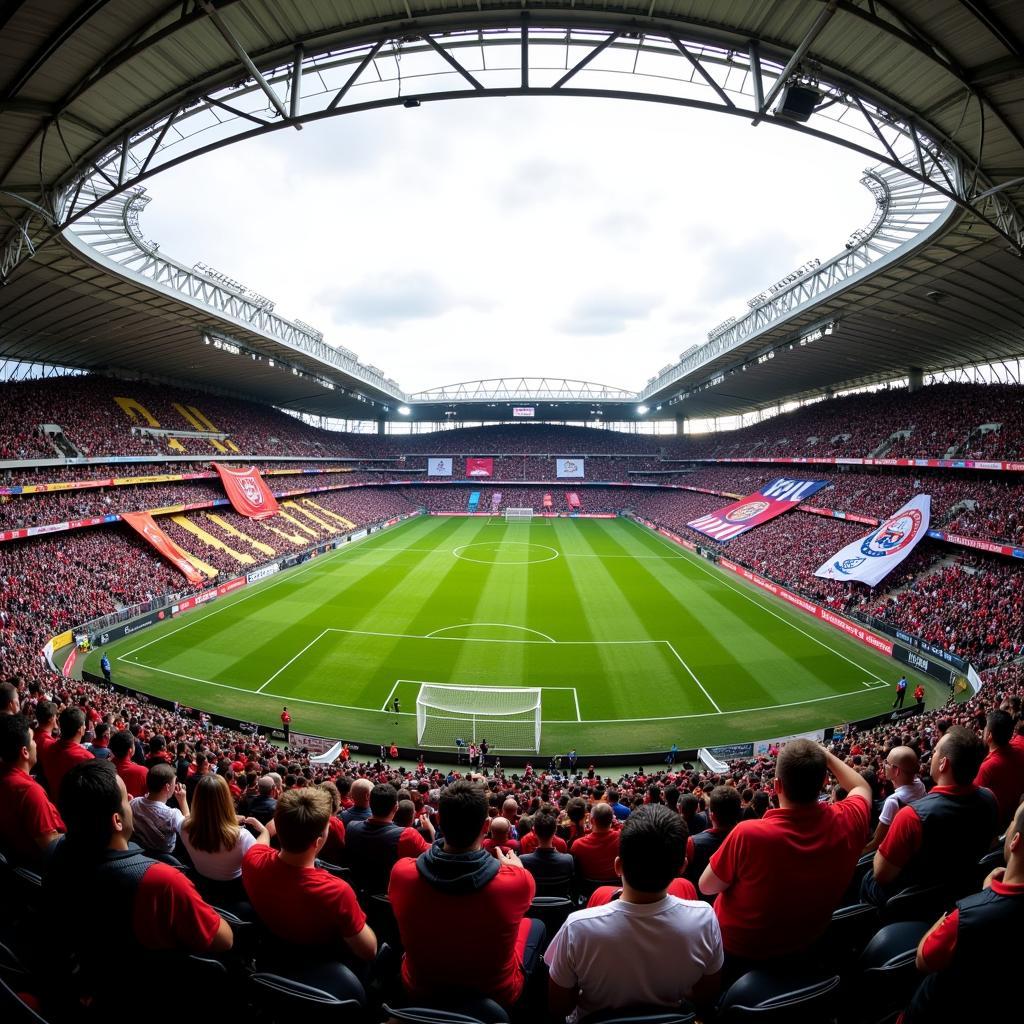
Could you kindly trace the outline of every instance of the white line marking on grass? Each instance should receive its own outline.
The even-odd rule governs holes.
[[[665,643],[708,700],[717,711],[721,714],[721,709],[702,684],[698,678],[679,654],[672,643],[668,641],[660,641]]]
[[[401,680],[396,679],[396,680],[382,706],[381,711],[388,711],[388,706]]]
[[[459,624],[443,627],[424,635],[424,639],[442,639],[436,635],[451,630],[467,628],[476,626],[509,628],[535,634],[544,638],[545,642],[558,643],[553,638],[542,632],[528,627],[505,623],[489,622],[470,622],[472,623]],[[446,639],[468,639],[455,637]]]
[[[537,564],[556,559],[561,554],[558,550],[548,545],[526,542],[502,541],[505,545],[536,547],[545,549],[552,553],[547,557],[534,559],[530,558],[512,561],[499,561],[473,558],[460,553],[466,550],[477,546],[494,547],[491,542],[480,542],[461,545],[452,550],[453,557],[473,563],[498,566],[507,565],[518,565]]]
[[[429,639],[439,641],[478,643],[521,644],[544,644],[553,643],[560,646],[573,645],[648,645],[666,643],[667,641],[653,639],[633,640],[588,640],[556,641],[549,637],[543,640],[531,640],[503,639],[468,637],[453,637],[378,631],[360,630],[337,627],[331,627],[325,632],[336,632],[359,635],[406,639]]]
[[[575,705],[577,722],[582,722],[582,721],[577,691],[575,687],[572,687],[573,696]]]
[[[325,629],[319,634],[266,680],[255,692],[260,693],[276,678],[295,661],[318,642],[329,630]]]
[[[349,544],[317,559],[310,559],[305,567],[294,571],[284,570],[274,582],[262,587],[253,587],[239,599],[223,605],[219,604],[214,610],[202,615],[194,617],[190,615],[188,621],[174,630],[162,633],[150,641],[122,655],[116,655],[114,660],[124,660],[160,641],[179,632],[200,621],[204,621],[222,611],[238,606],[254,596],[265,593],[283,582],[296,579],[311,569],[325,564],[337,556],[351,550],[375,550],[375,548],[357,544]],[[407,522],[420,521],[417,519],[411,519]],[[382,530],[379,536],[385,535]],[[368,541],[374,538],[368,537]]]
[[[705,567],[698,556],[686,554],[685,560],[752,603],[804,635],[827,650],[870,675],[884,685],[884,680],[874,672],[848,657],[766,605],[756,600],[743,589],[726,580],[723,570],[713,571]],[[675,552],[677,548],[664,538],[630,519],[626,520],[632,522],[645,534],[654,538]]]

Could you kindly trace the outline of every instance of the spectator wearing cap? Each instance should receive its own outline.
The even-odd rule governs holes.
[[[476,783],[460,780],[442,789],[439,799],[440,828],[444,839],[416,858],[399,860],[392,869],[389,894],[405,951],[402,972],[404,986],[415,996],[468,987],[509,1007],[520,997],[526,978],[536,965],[545,930],[542,922],[524,917],[535,893],[535,883],[515,853],[498,852],[495,858],[482,849],[482,838],[489,817],[486,791]],[[444,942],[438,941],[438,923],[459,921],[459,928],[446,931]]]
[[[134,753],[134,738],[128,730],[120,730],[111,737],[109,748],[112,762],[119,775],[123,780],[130,797],[134,798],[144,796],[147,791],[147,769],[133,762],[132,757]]]
[[[998,814],[997,803],[991,792],[976,785],[974,781],[984,756],[984,744],[974,733],[962,726],[954,725],[943,736],[932,753],[930,769],[935,785],[926,796],[898,811],[886,836],[874,856],[872,870],[863,878],[861,900],[881,906],[899,890],[910,885],[957,884],[967,879],[979,859],[988,849],[997,829]]]
[[[997,802],[999,814],[998,823],[1000,827],[1009,822],[1024,795],[1024,749],[1013,744],[1014,722],[1008,711],[996,709],[987,714],[983,736],[988,752],[973,782],[991,791]]]
[[[104,928],[111,935],[125,938],[118,949],[98,940],[92,928],[57,928],[55,942],[66,944],[82,965],[82,977],[88,989],[122,999],[149,989],[151,981],[147,973],[130,969],[133,949],[170,950],[202,954],[224,952],[233,946],[232,928],[201,897],[183,872],[147,857],[132,843],[133,817],[125,785],[109,761],[90,759],[72,768],[64,779],[58,803],[67,827],[67,837],[54,854],[44,890],[55,915],[80,904],[85,893],[92,904],[103,908]]]
[[[850,880],[867,837],[871,803],[871,788],[857,771],[809,740],[789,741],[777,755],[775,785],[780,807],[767,811],[762,819],[743,821],[734,828],[713,856],[698,883],[705,895],[718,895],[715,906],[732,975],[750,964],[795,954],[810,945],[823,933]],[[848,794],[843,801],[828,804],[818,803],[829,772]]]
[[[578,1021],[599,1010],[610,1010],[636,1004],[676,1008],[684,999],[707,1004],[718,992],[724,958],[721,933],[713,909],[701,900],[682,900],[669,894],[669,886],[684,868],[687,833],[680,816],[663,805],[651,804],[635,810],[623,826],[616,868],[622,875],[621,895],[610,902],[572,913],[552,941],[544,957],[549,967],[549,1002],[553,1015]]]
[[[377,941],[350,885],[314,864],[327,837],[331,812],[331,797],[318,786],[285,791],[277,804],[272,824],[281,848],[278,852],[265,845],[255,845],[247,851],[242,863],[242,879],[248,899],[264,925],[282,941],[301,946],[326,946],[345,947],[357,960],[370,961],[376,955]]]
[[[34,866],[41,861],[64,830],[64,825],[57,810],[40,785],[30,774],[36,760],[36,745],[26,717],[16,714],[0,716],[0,845],[18,861]]]
[[[82,761],[92,760],[95,756],[81,744],[86,728],[85,714],[79,707],[67,707],[60,714],[57,720],[61,738],[47,749],[43,766],[43,773],[52,796],[59,799],[60,787],[66,773],[77,764]]]
[[[740,793],[733,787],[721,785],[712,790],[708,799],[708,806],[712,827],[692,837],[693,860],[687,867],[686,876],[693,882],[698,882],[712,856],[722,844],[740,820],[742,810]]]
[[[401,828],[393,823],[398,804],[398,792],[392,785],[385,783],[372,787],[369,805],[371,816],[364,821],[354,821],[345,828],[345,852],[355,881],[360,889],[377,894],[386,893],[393,864],[401,858],[416,857],[428,849],[429,845],[414,827]],[[434,831],[428,815],[424,815],[419,822],[432,836]]]
[[[1020,966],[1020,938],[1024,925],[1024,804],[1016,812],[1004,840],[1005,868],[996,867],[984,881],[982,891],[959,901],[953,910],[933,925],[919,943],[916,958],[918,970],[928,975],[918,988],[902,1020],[907,1024],[975,1019],[979,1010],[979,981],[988,978],[992,984],[1011,984]]]
[[[615,879],[617,873],[615,864],[619,854],[619,830],[613,829],[614,813],[607,803],[599,803],[593,806],[590,813],[591,831],[574,842],[571,849],[571,854],[576,863],[576,874],[583,879],[604,880]]]
[[[886,775],[894,788],[894,792],[887,797],[883,803],[875,831],[864,852],[873,852],[879,847],[887,834],[896,815],[902,807],[910,805],[926,795],[927,790],[919,776],[920,764],[917,752],[909,746],[898,746],[889,751],[884,762]]]

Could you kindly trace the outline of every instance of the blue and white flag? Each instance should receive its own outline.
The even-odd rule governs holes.
[[[878,526],[873,532],[843,548],[816,571],[815,576],[831,579],[855,581],[874,587],[906,558],[928,531],[930,519],[930,495],[918,495]]]

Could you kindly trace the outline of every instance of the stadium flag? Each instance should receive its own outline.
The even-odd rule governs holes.
[[[503,496],[501,491],[492,492],[492,512],[496,512],[500,506]]]
[[[490,478],[493,474],[493,458],[466,457],[466,478],[486,477]]]
[[[137,512],[135,513],[122,513],[121,518],[150,544],[168,561],[172,564],[194,585],[204,584],[207,580],[195,567],[185,554],[159,526],[148,512]]]
[[[543,507],[546,509],[551,509],[553,506],[553,501],[551,493],[545,493],[543,497]]]
[[[567,502],[570,509],[578,511],[581,506],[579,497],[576,492],[565,492]]]
[[[481,498],[481,492],[478,491],[474,491],[470,493],[468,501],[468,511],[471,513],[476,512]]]
[[[272,517],[278,513],[279,508],[276,500],[264,482],[255,466],[245,470],[234,470],[221,464],[213,463],[214,469],[218,472],[228,497],[235,511],[244,516],[258,520]]]
[[[558,458],[556,461],[556,476],[559,478],[584,478],[585,474],[584,469],[586,461],[582,458],[576,459]]]
[[[816,570],[815,576],[829,579],[857,581],[874,587],[903,561],[928,532],[930,519],[930,495],[917,495],[896,513],[885,520],[872,532],[843,548]]]
[[[777,478],[765,485],[762,489],[716,511],[688,522],[687,526],[721,542],[725,542],[794,508],[801,502],[827,485],[829,481]]]
[[[453,460],[450,458],[432,458],[428,459],[428,476],[437,477],[450,477],[452,474]]]

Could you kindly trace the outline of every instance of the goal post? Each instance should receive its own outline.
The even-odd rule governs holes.
[[[533,521],[534,511],[532,507],[530,508],[505,508],[505,523],[529,523]]]
[[[452,748],[458,738],[470,743],[486,739],[492,751],[539,753],[541,734],[541,688],[463,686],[422,683],[416,698],[417,745]]]

